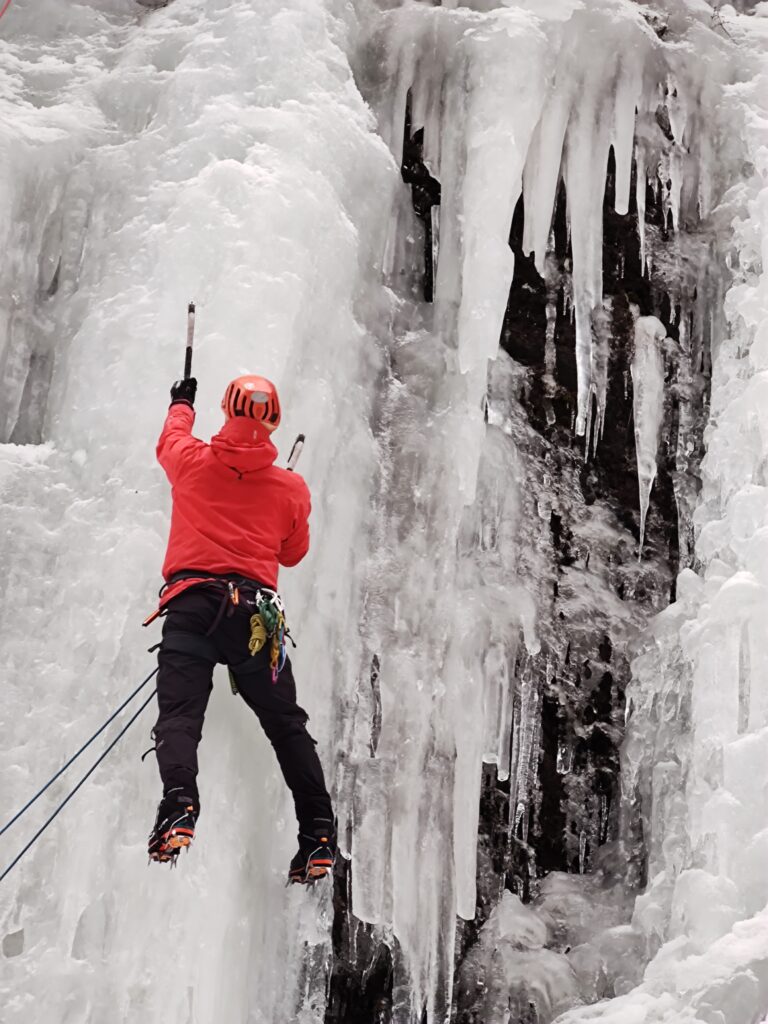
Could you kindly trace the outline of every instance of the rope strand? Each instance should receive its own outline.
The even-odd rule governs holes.
[[[0,875],[0,883],[4,879],[34,844],[61,811],[115,746],[129,728],[147,706],[157,693],[155,689],[133,715],[73,789],[57,807],[28,843],[24,847],[16,857]]]
[[[159,669],[155,668],[144,680],[91,737],[13,817],[0,830],[1,837],[38,799],[95,740],[153,677]]]

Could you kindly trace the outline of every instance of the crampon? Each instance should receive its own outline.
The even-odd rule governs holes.
[[[335,830],[333,821],[322,819],[314,819],[313,828],[306,832],[302,830],[299,834],[299,850],[290,863],[288,883],[311,884],[331,873],[335,858]]]
[[[193,841],[197,817],[199,812],[191,798],[170,790],[163,798],[159,806],[155,824],[149,836],[148,845],[148,853],[151,861],[174,865],[181,850],[190,846]]]

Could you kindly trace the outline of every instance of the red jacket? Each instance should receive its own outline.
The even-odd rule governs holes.
[[[213,573],[237,573],[276,589],[279,564],[290,566],[297,564],[307,552],[309,544],[310,493],[302,477],[273,465],[278,452],[262,427],[245,418],[232,418],[208,444],[191,435],[195,414],[189,406],[180,402],[170,407],[157,447],[157,456],[171,484],[173,502],[169,542],[162,572],[165,579],[181,570],[198,569]],[[181,580],[163,593],[162,605],[191,584]]]

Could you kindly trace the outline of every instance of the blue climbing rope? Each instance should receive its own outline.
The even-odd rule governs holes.
[[[0,875],[0,883],[4,879],[28,851],[92,774],[98,766],[106,757],[155,696],[156,690],[150,695],[127,722],[86,773],[60,804],[55,809],[45,822],[4,871]],[[153,676],[150,675],[145,683]]]
[[[0,837],[22,816],[98,737],[120,713],[138,694],[149,681],[157,674],[158,668],[156,668],[143,681],[110,716],[103,724],[81,747],[51,778],[0,830]]]

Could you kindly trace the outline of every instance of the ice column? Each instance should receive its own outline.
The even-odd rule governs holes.
[[[640,510],[640,553],[643,547],[646,519],[652,486],[657,472],[657,452],[659,444],[664,411],[664,363],[662,347],[666,334],[665,326],[654,316],[638,317],[635,324],[634,341],[634,354],[630,369],[633,385],[633,409]]]

